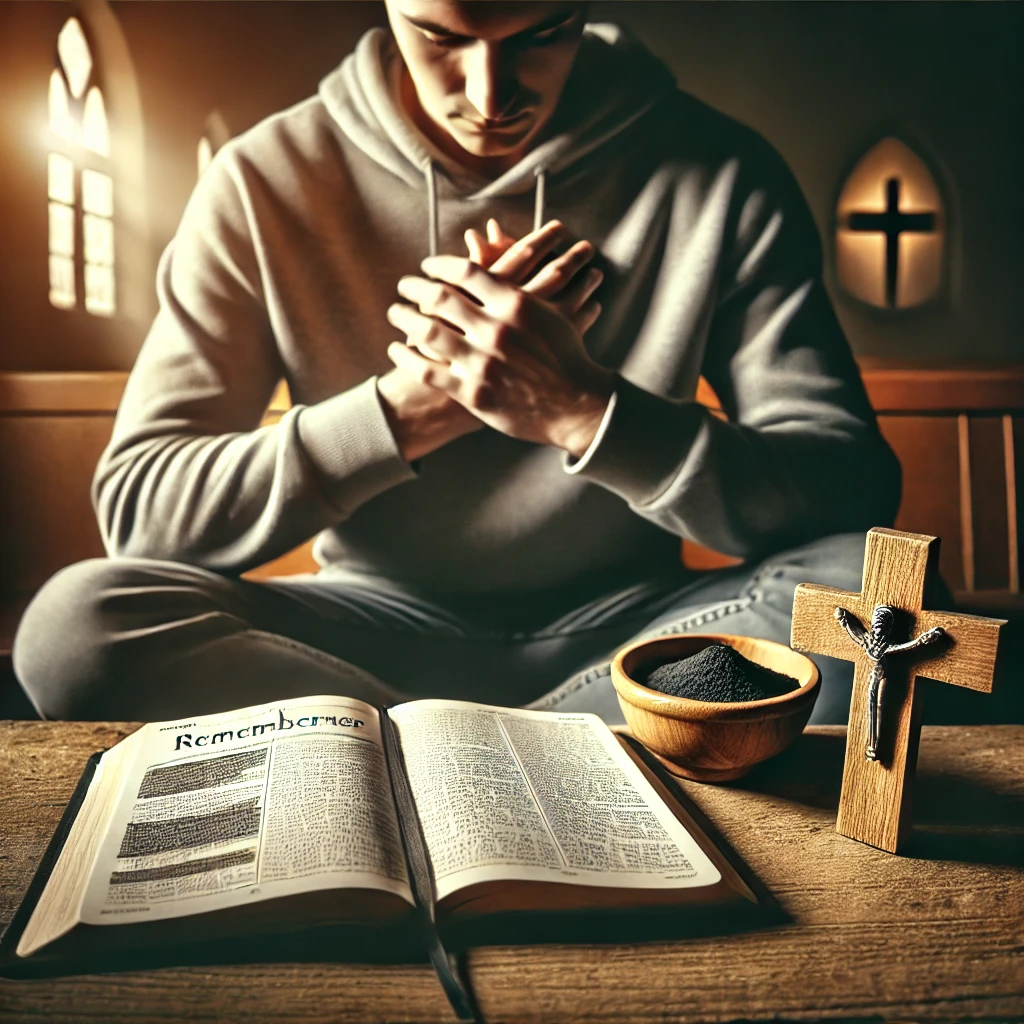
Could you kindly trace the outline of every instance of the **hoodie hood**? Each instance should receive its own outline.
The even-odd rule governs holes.
[[[477,199],[535,191],[535,224],[543,223],[544,181],[581,160],[620,134],[676,86],[667,67],[617,25],[603,23],[586,25],[581,45],[553,118],[556,131],[497,179],[489,180],[456,164],[440,151],[418,130],[398,100],[399,56],[390,32],[380,27],[368,31],[341,65],[321,81],[319,95],[330,115],[347,137],[371,159],[412,187],[426,190],[432,252],[436,246],[437,195]]]

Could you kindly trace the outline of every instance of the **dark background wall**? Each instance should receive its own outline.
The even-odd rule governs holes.
[[[762,132],[784,155],[803,187],[825,238],[827,280],[857,355],[924,365],[1022,361],[1024,199],[1019,185],[1024,117],[1024,71],[1020,59],[1024,6],[1017,3],[849,2],[632,2],[596,2],[592,18],[616,20],[628,27],[669,63],[683,88]],[[133,67],[144,125],[146,244],[153,261],[170,238],[196,176],[196,145],[210,111],[219,110],[233,134],[309,95],[370,25],[385,23],[382,4],[302,0],[111,1],[109,5]],[[150,288],[133,314],[111,322],[50,309],[46,300],[45,97],[57,30],[76,5],[55,0],[6,0],[0,8],[0,369],[122,369],[131,365],[155,302]],[[839,294],[832,278],[830,239],[835,198],[850,164],[884,134],[896,134],[915,146],[935,168],[950,205],[951,280],[947,296],[933,307],[892,316],[872,311]]]

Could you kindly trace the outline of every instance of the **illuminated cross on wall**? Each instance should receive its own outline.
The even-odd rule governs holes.
[[[893,177],[886,181],[886,209],[882,212],[851,212],[848,217],[847,226],[851,231],[883,233],[886,237],[886,261],[885,274],[887,307],[896,307],[897,284],[899,273],[899,239],[901,234],[909,232],[922,233],[931,233],[935,231],[935,212],[906,213],[900,212],[900,179]]]

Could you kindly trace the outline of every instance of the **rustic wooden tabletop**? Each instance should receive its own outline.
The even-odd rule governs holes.
[[[655,945],[487,948],[469,954],[470,978],[486,1021],[523,1022],[805,1020],[1024,1020],[1024,726],[924,728],[921,743],[913,840],[906,856],[891,856],[833,832],[845,741],[843,728],[810,728],[794,747],[741,782],[721,787],[684,784],[687,793],[789,913],[792,923],[760,932]],[[420,1022],[453,1020],[435,977],[426,966],[264,965],[256,967],[181,968],[154,972],[23,982],[0,981],[0,1021],[159,1021]],[[10,922],[90,752],[109,746],[133,730],[131,724],[0,722],[0,929]]]

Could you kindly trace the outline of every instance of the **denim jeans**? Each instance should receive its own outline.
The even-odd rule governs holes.
[[[236,707],[313,694],[347,696],[387,704],[424,697],[447,697],[488,703],[597,713],[611,724],[623,721],[609,676],[609,657],[632,639],[681,632],[725,632],[788,642],[794,589],[799,582],[817,582],[852,590],[860,589],[864,535],[830,536],[751,565],[698,574],[674,567],[658,578],[609,589],[544,618],[553,603],[537,595],[474,595],[445,601],[407,592],[389,582],[330,570],[254,583],[179,563],[136,559],[96,559],[64,568],[41,589],[25,614],[14,643],[14,669],[29,698],[45,718],[153,720],[228,710]],[[853,669],[850,663],[815,657],[822,672],[822,688],[812,722],[846,722]]]

